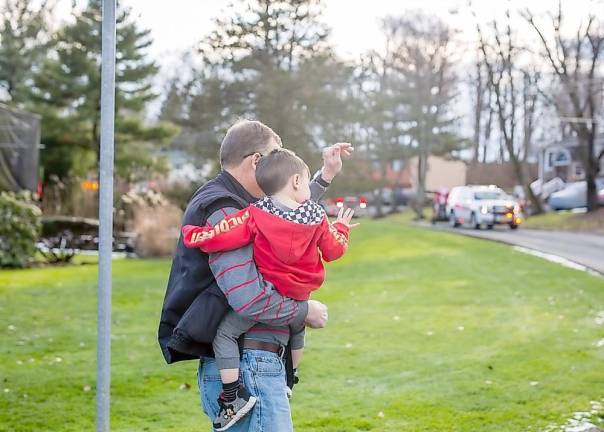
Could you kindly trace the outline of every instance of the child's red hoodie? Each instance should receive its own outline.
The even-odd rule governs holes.
[[[284,211],[276,207],[270,198],[267,197],[249,207],[227,217],[213,227],[202,227],[190,225],[183,226],[183,240],[186,247],[198,248],[207,253],[228,251],[242,247],[253,242],[254,259],[259,271],[266,280],[272,283],[282,295],[297,300],[307,300],[311,292],[319,288],[324,280],[325,272],[322,260],[331,261],[340,258],[345,252],[348,245],[349,227],[340,223],[330,224],[322,207],[311,201],[306,202],[293,211]]]

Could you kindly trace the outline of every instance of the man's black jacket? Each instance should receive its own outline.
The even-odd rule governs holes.
[[[208,255],[197,249],[189,249],[184,246],[181,235],[178,242],[166,290],[158,333],[159,343],[165,359],[168,363],[199,358],[212,353],[211,345],[220,322],[228,310],[229,306],[225,297],[216,283],[208,263]],[[182,224],[205,225],[208,217],[217,210],[224,207],[245,208],[255,200],[231,175],[223,171],[216,177],[197,190],[188,204],[184,214]]]

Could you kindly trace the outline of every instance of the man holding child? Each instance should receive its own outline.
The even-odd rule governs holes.
[[[247,242],[238,240],[227,247],[222,243],[213,249],[190,241],[181,235],[174,258],[166,292],[159,330],[159,342],[167,363],[190,359],[201,359],[198,378],[204,412],[213,420],[215,430],[248,431],[293,431],[288,396],[288,385],[292,387],[291,348],[297,353],[303,344],[303,329],[305,325],[315,328],[324,327],[328,319],[326,306],[314,300],[307,300],[310,290],[318,288],[322,281],[311,275],[315,270],[301,276],[312,279],[307,291],[301,295],[288,275],[291,271],[276,269],[265,263],[256,264],[254,251],[261,239],[249,237],[251,223],[243,224],[245,210],[248,206],[257,219],[272,218],[294,232],[293,240],[308,236],[308,249],[299,248],[298,254],[282,260],[299,260],[307,257],[309,269],[322,269],[320,249],[324,258],[332,251],[335,258],[345,252],[352,213],[341,214],[336,225],[329,225],[316,202],[342,168],[341,156],[350,154],[352,147],[348,144],[336,144],[323,151],[324,166],[312,179],[305,164],[291,152],[283,151],[280,137],[264,124],[254,121],[241,121],[229,129],[220,147],[221,173],[198,190],[190,200],[183,218],[183,226],[191,226],[198,231],[189,240],[206,239],[217,224],[240,227],[232,232],[246,233]],[[272,197],[260,200],[266,193],[258,183],[256,172],[259,163],[263,174],[260,180],[265,189],[275,182],[279,184]],[[227,341],[238,340],[240,357],[230,346]],[[295,168],[284,177],[281,170],[288,163]],[[222,338],[222,345],[213,344],[218,332]],[[216,362],[214,350],[219,353],[220,369]],[[271,241],[269,228],[265,236]]]

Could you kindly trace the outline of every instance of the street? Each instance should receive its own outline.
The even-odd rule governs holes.
[[[511,230],[506,227],[496,227],[492,230],[477,230],[469,228],[452,228],[441,223],[437,228],[460,234],[496,241],[518,246],[561,257],[604,274],[604,236],[595,234],[523,229]]]

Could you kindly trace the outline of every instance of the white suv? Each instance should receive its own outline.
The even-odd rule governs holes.
[[[462,186],[453,188],[449,195],[447,203],[447,212],[451,226],[456,227],[463,225],[468,225],[477,229],[480,229],[482,225],[486,225],[491,230],[495,224],[504,224],[509,225],[511,229],[515,229],[523,222],[520,206],[500,188],[491,185],[489,186]]]

